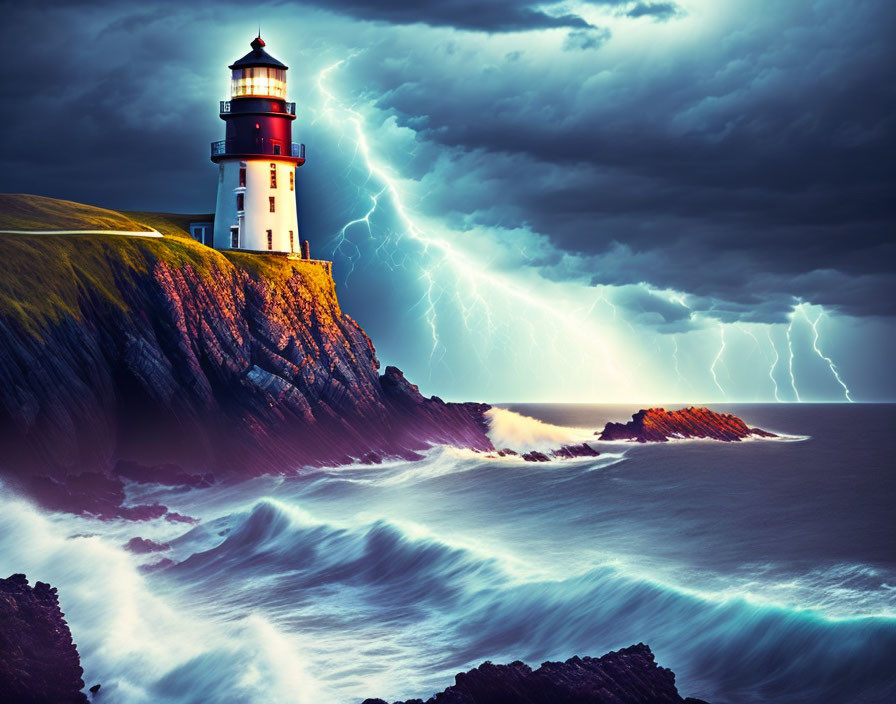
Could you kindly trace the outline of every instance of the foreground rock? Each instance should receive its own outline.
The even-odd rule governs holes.
[[[751,436],[774,438],[775,434],[756,428],[750,428],[739,417],[725,413],[717,413],[703,407],[692,407],[675,411],[667,411],[661,407],[638,411],[628,423],[607,423],[600,435],[600,440],[612,441],[621,440],[631,440],[639,442],[665,442],[670,439],[683,438],[704,438],[725,441],[738,441]]]
[[[426,704],[684,704],[701,704],[701,700],[681,698],[676,688],[674,673],[657,665],[648,646],[639,644],[596,658],[574,657],[564,662],[547,662],[535,670],[519,661],[506,665],[494,665],[488,662],[470,671],[456,675],[456,684],[427,700]],[[381,699],[368,699],[363,704],[388,704]],[[394,704],[424,704],[422,700],[416,699]]]
[[[84,685],[78,652],[59,606],[56,589],[40,581],[30,588],[25,575],[16,574],[6,579],[0,579],[0,702],[15,702],[21,704],[51,702],[55,704],[85,703],[89,700],[81,691]]]
[[[456,404],[425,397],[392,366],[381,375],[373,344],[358,324],[341,310],[328,264],[279,256],[215,251],[192,240],[169,215],[129,214],[129,218],[162,231],[164,239],[0,235],[0,450],[0,469],[5,481],[16,484],[52,508],[148,520],[165,514],[165,506],[121,507],[124,481],[155,482],[194,487],[261,474],[297,471],[303,466],[338,465],[374,457],[420,458],[418,453],[437,443],[491,452],[482,404]]]

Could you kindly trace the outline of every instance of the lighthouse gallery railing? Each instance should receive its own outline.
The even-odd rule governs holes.
[[[231,101],[219,101],[219,114],[226,114],[231,112]],[[295,102],[284,102],[284,110],[286,114],[295,115]]]
[[[231,153],[235,154],[236,152],[228,150],[227,140],[220,140],[211,143],[211,156],[222,156]],[[298,143],[291,143],[290,148],[290,156],[303,159],[305,158],[305,145]],[[262,152],[264,155],[277,156],[274,151],[272,144],[269,149]]]

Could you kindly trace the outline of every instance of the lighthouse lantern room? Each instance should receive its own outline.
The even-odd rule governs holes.
[[[295,117],[295,104],[286,102],[286,66],[265,51],[265,43],[259,35],[251,43],[252,51],[230,66],[232,72],[230,100],[220,102],[220,117],[226,124],[225,139],[211,144],[211,159],[219,168],[214,234],[214,246],[219,249],[240,249],[254,251],[298,252],[300,248],[295,193],[295,170],[304,163],[304,145],[292,142],[291,126]]]

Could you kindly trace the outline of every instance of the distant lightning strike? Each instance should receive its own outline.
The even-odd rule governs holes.
[[[720,340],[720,347],[710,367],[710,372],[716,386],[723,395],[723,397],[727,399],[727,395],[718,380],[716,373],[716,367],[720,361],[724,353],[726,347],[726,343],[724,331],[724,327],[719,324]]]
[[[819,335],[818,324],[824,314],[823,307],[814,321],[810,320],[803,306],[800,306],[800,312],[812,328],[814,335],[813,344],[813,348],[816,353],[822,360],[826,362],[831,372],[836,380],[844,390],[844,394],[847,401],[853,402],[849,389],[840,376],[835,365],[831,359],[823,354],[818,347]]]
[[[768,340],[775,355],[774,361],[773,361],[769,370],[769,377],[772,381],[774,392],[774,397],[777,402],[781,402],[779,395],[777,382],[774,376],[774,373],[780,358],[779,354],[771,334],[771,327],[767,327]]]
[[[355,110],[341,105],[339,100],[326,86],[327,75],[345,63],[344,58],[320,71],[317,78],[317,85],[324,100],[320,114],[334,121],[342,121],[350,127],[354,137],[356,153],[362,158],[368,174],[368,180],[383,185],[378,192],[369,194],[372,206],[363,217],[347,222],[337,234],[337,251],[343,247],[351,249],[346,234],[349,228],[362,223],[370,230],[372,217],[377,211],[384,198],[388,198],[405,231],[406,235],[422,245],[423,255],[435,252],[450,265],[457,280],[466,282],[464,294],[470,296],[474,306],[466,305],[461,307],[463,321],[468,330],[472,307],[480,308],[491,333],[493,314],[483,289],[488,287],[545,314],[549,320],[559,322],[567,328],[561,336],[568,340],[571,334],[586,337],[590,347],[601,352],[606,371],[612,378],[626,380],[610,355],[600,335],[583,330],[582,320],[539,296],[483,268],[479,261],[466,255],[444,239],[428,234],[406,207],[396,179],[375,158],[363,128],[363,116]],[[426,283],[423,298],[426,304],[424,313],[433,341],[430,358],[434,361],[439,347],[445,349],[439,338],[436,309],[442,292],[436,293],[437,286],[433,269],[421,264],[421,279]],[[455,297],[460,296],[460,287],[456,287]]]
[[[761,346],[757,337],[750,329],[745,327],[741,327],[740,330],[745,334],[753,339],[756,345],[757,349],[761,352]]]
[[[796,385],[793,366],[794,362],[794,353],[791,333],[794,319],[793,313],[791,313],[789,324],[786,329],[786,336],[789,354],[789,359],[788,366],[791,383],[797,402],[802,402]]]
[[[673,344],[673,359],[674,367],[677,377],[680,382],[686,382],[686,380],[683,376],[680,370],[679,359],[679,349],[677,335],[672,335],[671,337]],[[679,388],[682,385],[679,382]]]

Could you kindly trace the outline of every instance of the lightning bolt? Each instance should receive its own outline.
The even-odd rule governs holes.
[[[677,339],[677,335],[672,335],[673,349],[673,356],[674,368],[679,382],[683,382],[684,378],[680,371],[679,362],[679,348]]]
[[[757,349],[761,351],[761,346],[758,339],[754,333],[750,329],[745,327],[740,327],[741,331],[748,336],[752,338],[756,345]]]
[[[722,394],[725,399],[727,399],[727,395],[719,382],[715,371],[717,365],[721,359],[726,347],[726,343],[724,331],[724,327],[720,324],[719,326],[720,338],[720,347],[716,355],[710,368],[710,372],[714,382]]]
[[[607,332],[588,323],[599,303],[605,305],[614,321],[623,322],[634,335],[639,333],[614,302],[610,287],[598,286],[590,306],[570,297],[561,304],[521,277],[512,278],[463,248],[462,234],[448,229],[413,211],[403,190],[406,183],[385,160],[379,159],[365,130],[365,116],[359,111],[344,104],[328,86],[328,77],[352,57],[325,67],[316,78],[322,100],[315,121],[326,120],[336,128],[338,138],[352,156],[351,172],[357,175],[359,192],[367,195],[363,214],[348,221],[334,233],[334,253],[347,261],[346,283],[362,257],[362,242],[351,238],[362,232],[374,242],[368,248],[391,268],[400,267],[416,271],[421,289],[420,299],[412,307],[429,328],[430,369],[446,359],[449,349],[439,330],[455,322],[475,343],[475,354],[482,362],[500,349],[504,361],[508,350],[524,361],[523,353],[545,344],[545,358],[553,352],[569,365],[572,354],[580,353],[584,368],[602,360],[605,378],[619,379],[620,386],[629,388],[630,378],[622,373],[606,346]],[[820,351],[819,327],[824,311],[814,320],[809,319],[806,309],[795,307],[786,330],[789,357],[787,365],[796,401],[801,401],[794,374],[795,353],[792,336],[795,312],[798,308],[814,330],[814,352],[826,363],[849,401],[853,399],[834,362]],[[713,382],[726,400],[729,399],[717,373],[728,352],[725,325],[719,325],[719,347],[709,369]],[[776,402],[782,400],[775,373],[782,360],[770,330],[766,330],[774,356],[768,371]],[[669,289],[649,292],[690,310],[686,295]],[[679,385],[688,381],[681,372],[679,340],[673,335],[673,362]],[[391,221],[400,226],[385,231],[377,214],[387,207]],[[744,328],[744,332],[753,338],[766,364],[770,361],[754,332]],[[402,238],[418,245],[412,250],[397,248]],[[601,309],[597,316],[605,321],[611,316]],[[637,359],[627,360],[628,367],[637,366]],[[700,315],[691,310],[692,321]],[[668,359],[667,346],[661,352]],[[621,326],[613,324],[615,334]]]
[[[379,199],[384,190],[379,191],[379,192],[369,196],[371,201],[371,207],[363,217],[352,220],[343,225],[336,238],[336,243],[333,249],[333,255],[340,254],[349,261],[349,267],[344,280],[346,285],[351,274],[354,270],[355,262],[361,258],[361,252],[359,248],[346,237],[347,230],[352,227],[363,223],[366,227],[370,236],[372,236],[372,232],[370,222],[371,215],[376,211]],[[350,248],[355,251],[346,253],[345,249]]]
[[[824,314],[823,307],[814,321],[810,320],[802,304],[799,309],[803,316],[812,328],[814,335],[813,344],[813,348],[816,353],[822,360],[826,362],[833,376],[843,389],[846,400],[853,403],[849,389],[840,376],[835,365],[831,359],[823,354],[818,346],[819,336],[818,324]]]
[[[794,360],[794,354],[791,334],[794,318],[793,312],[790,313],[790,322],[786,329],[786,336],[789,354],[789,359],[788,366],[791,383],[797,402],[802,402],[796,385],[793,366]]]
[[[403,235],[420,245],[421,252],[416,264],[420,271],[419,278],[425,283],[423,299],[414,306],[420,305],[432,338],[430,361],[436,362],[445,357],[446,348],[440,339],[437,309],[441,294],[436,274],[442,263],[447,264],[454,275],[455,291],[450,300],[460,299],[462,289],[470,302],[461,306],[461,318],[468,331],[473,331],[469,323],[473,308],[481,310],[488,325],[503,316],[493,316],[489,302],[497,294],[509,297],[517,307],[521,305],[542,313],[554,324],[560,324],[564,329],[548,336],[554,345],[559,338],[567,341],[560,353],[567,353],[578,345],[570,340],[584,340],[583,356],[589,350],[598,350],[607,374],[627,385],[630,381],[620,370],[604,344],[605,335],[585,329],[581,318],[541,297],[529,287],[520,286],[495,272],[486,269],[478,259],[467,255],[452,244],[457,237],[440,237],[427,229],[406,205],[398,180],[376,157],[364,129],[363,115],[352,108],[344,106],[327,86],[328,75],[349,60],[343,59],[321,70],[317,77],[317,85],[323,100],[318,119],[325,118],[347,130],[354,144],[354,153],[362,161],[367,173],[367,181],[378,185],[369,194],[371,205],[365,214],[346,223],[336,235],[336,251],[346,252],[352,260],[351,270],[360,255],[358,247],[350,243],[346,232],[363,223],[372,234],[371,220],[381,206],[388,200],[403,229]],[[496,328],[490,327],[489,334],[496,335]],[[437,264],[427,263],[434,258]],[[547,336],[542,329],[540,336]],[[516,317],[525,318],[525,313]]]
[[[771,328],[770,326],[766,329],[769,342],[775,355],[774,361],[773,361],[769,370],[769,377],[772,382],[774,390],[774,397],[777,402],[781,402],[779,395],[778,385],[774,376],[774,373],[779,361],[780,357],[777,349],[771,334]]]

